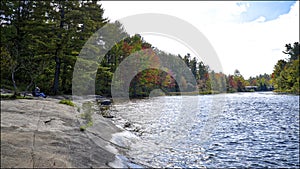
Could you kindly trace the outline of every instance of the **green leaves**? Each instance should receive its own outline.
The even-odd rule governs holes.
[[[56,0],[48,1],[39,1],[29,0],[25,1],[3,0],[1,3],[1,10],[5,11],[1,17],[1,51],[1,55],[8,56],[2,58],[1,63],[5,68],[1,73],[2,77],[6,80],[11,80],[16,89],[17,86],[21,86],[21,90],[24,90],[24,85],[33,84],[40,86],[45,92],[51,92],[51,86],[55,85],[54,92],[59,90],[63,93],[70,93],[71,89],[72,73],[76,59],[81,49],[89,37],[105,24],[107,23],[107,19],[103,18],[104,11],[96,1],[60,1]],[[15,79],[8,79],[13,76]]]
[[[288,44],[284,47],[286,47],[286,50],[282,52],[288,55],[289,55],[288,61],[283,60],[279,60],[275,66],[274,65],[274,70],[272,76],[272,81],[277,92],[285,92],[299,94],[299,46],[299,42],[295,42],[293,46],[290,45],[292,44]]]

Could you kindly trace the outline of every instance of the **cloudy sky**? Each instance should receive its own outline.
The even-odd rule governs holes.
[[[285,44],[299,41],[299,1],[277,1],[251,2],[244,1],[240,2],[236,1],[214,1],[210,2],[204,1],[176,1],[172,2],[144,1],[141,2],[131,1],[120,2],[116,1],[102,1],[102,7],[105,9],[104,16],[113,21],[138,14],[151,13],[165,14],[177,17],[191,24],[204,34],[214,48],[222,65],[223,72],[227,74],[233,74],[234,70],[238,69],[245,78],[265,73],[271,74],[276,61],[288,57],[281,52],[284,48]],[[145,39],[156,47],[170,53],[184,55],[189,53],[201,60],[201,57],[178,41],[165,37],[157,35],[147,35],[139,32]]]

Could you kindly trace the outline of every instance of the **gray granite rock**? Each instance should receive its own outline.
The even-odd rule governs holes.
[[[58,104],[59,100],[48,98],[46,99],[38,99],[28,100],[24,99],[18,100],[1,100],[1,168],[22,167],[29,167],[38,168],[45,167],[49,168],[56,167],[76,167],[83,168],[91,167],[96,168],[109,167],[108,164],[115,160],[115,154],[107,148],[114,146],[110,141],[113,133],[120,132],[119,128],[115,127],[109,119],[105,119],[100,115],[93,115],[93,126],[88,128],[83,132],[79,130],[81,124],[79,111],[77,113],[77,108],[61,104]]]

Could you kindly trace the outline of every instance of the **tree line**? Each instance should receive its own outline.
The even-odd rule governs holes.
[[[1,87],[10,88],[13,86],[13,91],[18,92],[24,90],[28,90],[37,85],[48,93],[54,94],[71,93],[71,79],[74,66],[78,55],[82,47],[88,38],[96,31],[108,22],[108,19],[103,17],[104,11],[96,1],[69,1],[55,0],[45,1],[23,0],[2,0],[1,5]]]
[[[99,2],[95,0],[61,1],[62,0],[40,1],[28,0],[24,1],[2,0],[1,6],[1,88],[11,89],[17,93],[21,91],[31,91],[36,85],[49,94],[72,94],[72,81],[75,64],[83,47],[88,39],[98,30],[106,25],[110,25],[107,35],[125,37],[116,43],[112,47],[97,64],[97,70],[95,74],[95,93],[100,95],[111,96],[112,85],[117,90],[128,90],[130,97],[141,97],[148,96],[152,90],[158,88],[167,93],[189,92],[200,94],[249,91],[244,86],[257,86],[256,91],[266,91],[276,89],[280,91],[299,91],[299,74],[299,45],[287,45],[285,53],[291,57],[288,61],[279,60],[272,75],[264,74],[245,80],[239,71],[235,70],[232,75],[226,75],[221,72],[216,72],[203,62],[188,54],[184,56],[167,53],[156,48],[146,41],[138,34],[130,36],[119,22],[110,22],[108,18],[103,17],[104,10]],[[120,76],[112,83],[116,71],[122,67],[122,62],[128,60],[133,54],[137,59],[132,59],[129,64],[138,65],[134,67],[125,67],[122,73],[127,74],[137,71],[130,83],[126,84],[126,77]],[[104,49],[111,39],[103,39],[100,35],[92,48],[95,51]],[[91,74],[86,74],[81,80],[92,78]]]
[[[274,70],[272,74],[272,78],[271,81],[274,86],[276,90],[274,91],[281,92],[292,93],[299,94],[299,65],[299,42],[294,42],[294,45],[288,44],[285,45],[285,50],[282,52],[288,56],[286,59],[280,59],[274,67]]]

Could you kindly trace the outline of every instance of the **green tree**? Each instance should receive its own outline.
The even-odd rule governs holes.
[[[299,59],[299,49],[300,51],[299,46],[299,42],[294,42],[293,46],[290,44],[286,44],[285,46],[286,48],[284,52],[283,50],[283,53],[289,55],[289,60],[291,61]]]
[[[102,9],[100,4],[93,0],[94,1],[56,1],[52,4],[54,9],[59,9],[52,11],[51,19],[57,24],[54,28],[54,33],[51,39],[55,39],[54,59],[55,63],[55,68],[53,85],[52,90],[55,95],[58,91],[59,93],[60,79],[62,76],[62,80],[65,90],[70,87],[72,69],[76,60],[76,57],[84,44],[90,36],[107,23],[107,19],[103,17],[104,10]],[[61,77],[61,68],[63,70],[63,74]],[[66,86],[68,80],[68,85]]]
[[[234,75],[233,80],[235,81],[236,85],[236,90],[239,92],[241,92],[245,90],[245,80],[241,74],[239,70],[236,69],[234,72]]]
[[[198,74],[197,72],[199,79],[198,77],[198,82],[197,80],[199,90],[203,92],[204,91],[211,90],[209,89],[211,84],[210,85],[209,78],[209,67],[205,65],[201,60],[198,65]]]
[[[190,67],[190,61],[191,57],[189,53],[186,54],[188,55],[185,55],[183,59],[187,66],[188,67]]]
[[[18,92],[18,84],[21,83],[25,84],[28,80],[27,81],[28,74],[31,75],[30,73],[32,66],[36,66],[32,60],[32,55],[34,55],[34,51],[30,49],[32,37],[28,32],[28,25],[32,16],[33,6],[31,1],[11,1],[5,0],[1,2],[1,11],[5,11],[1,16],[1,50],[2,48],[1,54],[4,58],[3,57],[0,64],[9,63],[4,66],[8,66],[8,70],[4,73],[10,74],[13,88],[16,95]],[[8,63],[5,59],[11,59]],[[24,79],[19,80],[21,76]],[[32,82],[32,78],[28,81]],[[1,76],[1,81],[3,80]]]
[[[293,46],[290,44],[285,45],[286,50],[282,52],[288,55],[288,61],[283,60],[279,60],[275,66],[274,65],[274,70],[272,74],[272,79],[271,81],[274,86],[276,90],[274,91],[284,92],[295,93],[299,94],[299,42],[295,42]]]

